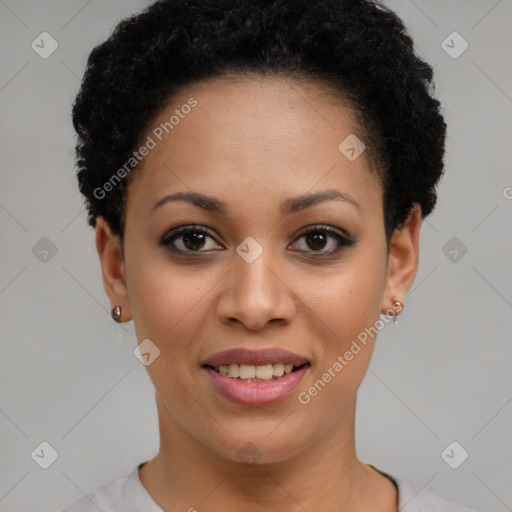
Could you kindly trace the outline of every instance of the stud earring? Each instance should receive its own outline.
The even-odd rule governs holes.
[[[395,310],[393,317],[393,321],[396,325],[398,323],[398,319],[397,317],[402,311],[404,307],[404,304],[401,302],[397,300],[393,302],[393,310]]]
[[[114,307],[111,312],[112,317],[116,322],[121,323],[121,306],[118,305]]]

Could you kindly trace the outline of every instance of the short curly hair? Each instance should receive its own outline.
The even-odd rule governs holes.
[[[420,205],[423,218],[432,212],[437,200],[435,187],[443,172],[446,127],[438,100],[434,98],[433,69],[415,54],[413,42],[399,17],[376,0],[159,0],[135,15],[120,22],[106,41],[94,48],[89,57],[82,84],[73,106],[73,124],[78,136],[76,147],[79,187],[86,200],[89,224],[94,227],[98,216],[105,218],[114,233],[123,238],[127,179],[122,180],[104,197],[97,192],[131,158],[147,128],[162,108],[189,84],[229,74],[270,73],[315,81],[339,92],[355,109],[369,154],[383,186],[384,222],[388,244],[393,231],[402,226],[416,203]]]

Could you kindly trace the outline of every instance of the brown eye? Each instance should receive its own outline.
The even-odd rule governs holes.
[[[180,228],[171,232],[163,237],[159,244],[166,246],[171,251],[175,253],[200,253],[215,250],[224,249],[215,241],[214,232],[208,228],[199,226],[190,226]]]
[[[305,237],[306,242],[311,249],[316,250],[323,250],[328,240],[328,236],[324,232],[320,231],[310,231]]]
[[[190,232],[182,235],[183,245],[188,249],[192,250],[196,250],[200,249],[204,246],[206,241],[206,237],[203,233],[197,232]]]
[[[305,231],[299,236],[294,244],[296,250],[303,252],[310,253],[318,252],[320,255],[337,253],[345,247],[349,247],[355,244],[357,240],[349,238],[334,230],[326,226],[316,226]]]

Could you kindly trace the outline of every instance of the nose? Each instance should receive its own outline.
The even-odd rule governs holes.
[[[262,329],[267,323],[274,322],[289,323],[293,317],[296,307],[293,293],[285,279],[279,275],[284,274],[274,258],[269,257],[268,251],[264,250],[257,259],[249,263],[236,254],[234,256],[234,266],[223,281],[223,288],[217,304],[217,314],[222,323],[241,323],[248,329],[255,331]]]

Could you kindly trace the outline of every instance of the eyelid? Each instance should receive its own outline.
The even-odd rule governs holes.
[[[303,251],[300,250],[296,252],[316,254],[319,256],[324,255],[333,255],[338,253],[345,248],[355,245],[360,240],[348,234],[345,230],[321,223],[322,224],[313,224],[305,226],[292,235],[294,237],[291,244],[294,244],[304,236],[311,232],[319,231],[323,231],[327,233],[332,237],[336,238],[339,246],[337,249],[326,251],[319,250]],[[175,254],[182,255],[192,255],[209,254],[219,251],[219,249],[202,250],[192,251],[193,250],[185,251],[174,247],[172,241],[184,234],[192,232],[197,232],[202,233],[214,240],[217,244],[222,245],[217,239],[218,235],[214,230],[206,226],[197,224],[189,224],[176,227],[168,232],[160,239],[159,243]]]
[[[310,257],[312,254],[316,258],[336,256],[344,250],[354,246],[359,240],[359,239],[348,234],[345,230],[324,224],[313,224],[300,229],[295,237],[292,245],[297,243],[303,237],[312,232],[324,232],[336,240],[338,247],[332,250],[317,250],[319,251],[311,250],[307,251],[301,250],[295,251]]]
[[[165,234],[159,241],[159,244],[162,245],[175,254],[186,255],[209,254],[218,250],[219,249],[203,251],[184,251],[174,247],[172,241],[187,233],[194,232],[199,232],[204,234],[211,238],[219,245],[222,243],[217,240],[220,238],[214,230],[206,226],[197,224],[191,224],[187,225],[182,225],[172,229]]]
[[[295,233],[294,236],[302,236],[305,234],[316,230],[321,231],[323,230],[332,233],[338,234],[349,241],[353,241],[355,242],[358,240],[356,238],[351,236],[349,233],[342,229],[322,223],[318,224],[313,224],[305,226]]]

